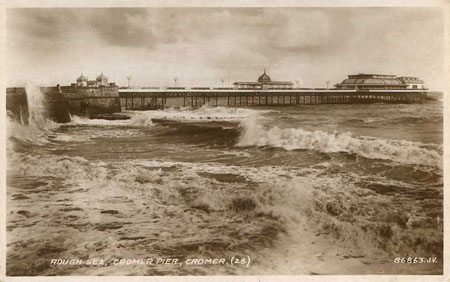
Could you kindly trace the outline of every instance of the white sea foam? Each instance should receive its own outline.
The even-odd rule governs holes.
[[[44,96],[37,85],[31,83],[27,83],[26,86],[27,98],[29,114],[28,125],[21,124],[7,117],[7,138],[15,138],[20,140],[38,145],[44,145],[49,143],[47,139],[48,135],[51,134],[51,130],[58,128],[60,125],[46,118],[44,103]],[[10,148],[12,142],[7,142],[8,151]]]
[[[264,111],[240,108],[215,107],[207,106],[203,106],[197,109],[186,108],[161,110],[139,111],[126,111],[121,113],[130,117],[128,120],[114,120],[92,119],[76,116],[72,116],[72,124],[76,124],[100,126],[149,126],[153,125],[152,119],[161,119],[183,121],[218,121],[239,121],[250,117],[259,116],[270,111]]]
[[[29,112],[29,121],[30,125],[35,126],[42,126],[48,122],[45,118],[45,113],[44,96],[42,92],[40,91],[40,87],[36,85],[28,83],[26,86],[27,99]]]
[[[81,117],[73,114],[72,119],[70,124],[75,125],[99,126],[121,126],[130,125],[130,121],[128,120],[116,120],[96,119],[91,119],[87,117]]]
[[[214,107],[208,106],[203,106],[197,109],[184,108],[176,109],[167,109],[163,111],[128,112],[133,116],[138,115],[142,115],[150,118],[185,121],[205,121],[218,120],[227,121],[240,120],[251,117],[260,115],[269,111],[263,111],[241,108]]]
[[[260,125],[257,118],[251,118],[241,122],[242,132],[237,145],[242,147],[249,146],[266,146],[282,148],[286,150],[305,149],[318,151],[328,153],[333,153],[344,152],[359,155],[371,159],[384,159],[409,164],[419,164],[440,167],[442,166],[442,155],[436,150],[422,148],[430,145],[402,140],[390,140],[378,138],[361,136],[355,136],[349,132],[341,133],[336,132],[332,134],[322,131],[309,131],[298,128],[282,128],[275,126],[267,128]]]

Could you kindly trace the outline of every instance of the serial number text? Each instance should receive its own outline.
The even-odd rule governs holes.
[[[422,264],[437,263],[438,261],[437,257],[395,257],[393,261],[394,263],[401,264]]]

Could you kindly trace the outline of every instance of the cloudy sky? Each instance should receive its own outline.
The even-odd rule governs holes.
[[[303,87],[324,87],[327,80],[334,84],[343,80],[347,74],[364,73],[375,73],[417,76],[424,79],[431,89],[444,89],[444,37],[443,14],[441,8],[98,8],[29,8],[29,9],[7,9],[7,72],[9,85],[21,85],[30,80],[42,84],[70,84],[81,72],[92,79],[102,71],[113,81],[121,85],[127,85],[126,75],[131,75],[133,85],[148,86],[168,86],[174,84],[173,78],[178,77],[177,86],[221,86],[221,77],[231,84],[235,81],[255,81],[266,67],[273,80],[300,80]]]

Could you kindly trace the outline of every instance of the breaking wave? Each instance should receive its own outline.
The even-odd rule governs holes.
[[[72,117],[72,124],[77,125],[104,126],[150,126],[154,124],[153,120],[181,121],[194,122],[225,121],[239,121],[248,118],[258,116],[271,111],[266,111],[238,108],[215,107],[207,106],[205,105],[197,109],[183,108],[171,108],[164,110],[136,111],[126,111],[121,113],[130,117],[128,120],[115,120],[91,119],[83,117],[75,116]]]
[[[266,146],[280,148],[287,150],[305,149],[310,150],[314,150],[327,153],[341,153],[339,152],[354,154],[370,159],[376,159],[391,160],[397,162],[408,164],[414,164],[438,167],[442,167],[442,152],[439,152],[439,147],[435,145],[401,140],[390,140],[372,137],[360,136],[355,136],[349,132],[332,134],[322,131],[309,131],[298,128],[281,128],[277,126],[266,128],[258,123],[258,119],[251,118],[241,122],[242,133],[238,141],[237,146],[243,147],[250,146]]]
[[[15,140],[23,144],[45,145],[49,144],[48,137],[54,129],[58,128],[60,125],[46,118],[44,103],[44,97],[38,85],[28,83],[26,86],[28,105],[29,114],[28,125],[22,124],[14,120],[9,116],[7,114],[6,122],[7,134],[7,138],[11,140]],[[9,153],[12,149],[13,144],[11,142],[7,142],[7,150]]]

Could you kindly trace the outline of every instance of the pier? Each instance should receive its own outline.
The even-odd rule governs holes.
[[[118,89],[122,107],[126,110],[138,110],[163,109],[168,106],[199,107],[203,105],[241,107],[268,106],[294,106],[328,104],[357,104],[380,103],[424,103],[427,98],[427,91],[422,80],[415,77],[397,77],[393,75],[371,74],[363,74],[351,75],[333,88],[294,88],[291,81],[273,81],[265,71],[256,81],[235,81],[232,88],[223,88],[195,87],[190,88],[178,87],[135,89]]]
[[[159,90],[151,89],[119,89],[119,95],[122,107],[126,110],[138,110],[163,109],[168,106],[199,107],[204,105],[219,106],[243,107],[264,106],[294,106],[328,104],[357,104],[380,103],[422,103],[426,101],[427,96],[426,91],[422,90],[339,90],[335,89],[325,90],[308,89],[276,90],[204,90],[180,89],[173,90],[169,89],[163,89]]]

